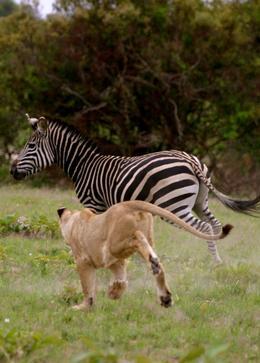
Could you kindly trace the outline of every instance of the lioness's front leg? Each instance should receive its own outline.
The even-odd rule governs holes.
[[[95,297],[96,287],[96,269],[92,265],[88,264],[83,260],[78,260],[76,261],[77,267],[77,269],[79,273],[81,284],[84,296],[84,299],[82,303],[78,305],[73,306],[73,309],[78,310],[89,310],[92,305],[93,305]]]
[[[110,266],[109,268],[113,274],[113,278],[111,280],[108,290],[108,296],[112,299],[119,299],[123,293],[127,286],[127,279],[126,264],[126,260],[119,260],[119,261]]]

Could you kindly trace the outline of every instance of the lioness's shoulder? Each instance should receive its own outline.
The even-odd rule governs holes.
[[[86,221],[89,221],[90,218],[94,216],[96,215],[90,210],[91,209],[86,208],[81,211],[80,212],[80,218]]]

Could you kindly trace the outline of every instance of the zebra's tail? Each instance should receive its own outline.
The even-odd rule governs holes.
[[[256,199],[250,200],[239,200],[233,199],[228,196],[225,195],[214,188],[212,191],[219,200],[227,207],[237,212],[243,213],[249,215],[257,217],[260,217],[260,195],[255,198]]]
[[[204,164],[204,172],[201,167],[201,166],[194,157],[190,159],[192,160],[188,160],[194,171],[197,176],[214,195],[227,207],[235,211],[256,217],[260,217],[260,194],[255,199],[251,200],[238,200],[231,198],[217,190],[213,185],[210,178],[205,175],[207,168]]]

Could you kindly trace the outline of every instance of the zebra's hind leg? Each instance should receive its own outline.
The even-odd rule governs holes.
[[[215,241],[207,241],[208,247],[208,249],[211,255],[213,256],[214,262],[217,265],[222,264],[223,262],[220,256],[219,255],[217,247]]]
[[[203,185],[200,189],[200,190],[198,198],[194,207],[195,212],[202,221],[206,222],[211,225],[212,234],[216,234],[220,233],[222,229],[222,225],[220,221],[215,218],[215,217],[210,210],[208,206],[208,190]],[[214,260],[215,264],[220,264],[223,262],[220,256],[219,255],[216,243],[216,241],[207,241],[208,247],[208,249]]]
[[[185,222],[191,225],[191,226],[195,228],[199,231],[205,233],[209,235],[213,235],[214,233],[213,227],[209,221],[205,219],[200,218],[202,219],[197,218],[190,212],[191,213],[186,214],[184,218],[180,216]],[[217,247],[215,241],[207,241],[208,247],[208,249],[213,258],[215,263],[217,264],[222,263],[222,261],[218,253]],[[195,212],[197,212],[196,209]]]

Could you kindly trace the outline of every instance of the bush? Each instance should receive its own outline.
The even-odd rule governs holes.
[[[30,236],[49,237],[54,238],[60,236],[58,225],[58,223],[54,221],[50,221],[45,215],[41,215],[35,216],[30,219],[25,216],[18,216],[14,214],[10,214],[0,218],[0,233],[4,234],[11,233],[21,233],[24,235]]]

